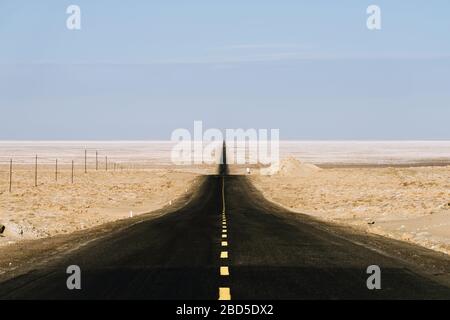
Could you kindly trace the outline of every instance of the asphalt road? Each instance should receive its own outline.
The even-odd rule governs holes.
[[[395,241],[375,239],[362,235],[356,235],[341,228],[324,224],[305,216],[294,214],[267,201],[256,191],[245,176],[229,176],[226,166],[221,166],[218,175],[207,176],[190,202],[181,209],[158,218],[145,220],[121,231],[96,240],[77,250],[66,254],[46,265],[26,274],[0,284],[0,298],[7,299],[233,299],[450,299],[450,288],[416,271],[398,257],[387,254],[380,248],[386,247],[386,252],[407,252],[413,255],[424,250]],[[380,265],[382,290],[368,290],[366,284],[366,268],[370,265]],[[66,284],[66,268],[70,265],[78,265],[81,269],[81,290],[68,290]],[[437,263],[449,263],[436,255]],[[377,249],[372,248],[369,244],[377,242]]]

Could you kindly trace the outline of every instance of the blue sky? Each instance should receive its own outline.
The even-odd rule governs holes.
[[[0,139],[169,139],[172,130],[180,127],[192,128],[194,120],[203,120],[205,127],[228,128],[279,128],[283,139],[450,139],[450,40],[450,1],[370,1],[354,0],[332,1],[233,1],[80,1],[46,1],[0,0],[0,106],[1,116]],[[82,13],[82,30],[69,32],[66,27],[66,7],[71,4],[80,5]],[[371,4],[380,5],[382,12],[382,31],[369,31],[366,27],[366,7]]]

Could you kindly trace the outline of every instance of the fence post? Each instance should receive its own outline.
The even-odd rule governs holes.
[[[105,156],[105,168],[107,172],[108,170],[108,158],[109,157]]]
[[[9,191],[11,194],[12,190],[12,165],[13,161],[14,160],[10,159],[10,166],[9,179],[10,177],[9,182]]]
[[[84,163],[85,169],[85,175],[87,172],[87,151],[85,148],[85,159]]]
[[[56,159],[55,172],[55,180],[57,183],[58,179],[58,159]]]
[[[35,159],[35,187],[37,187],[37,175],[38,167],[37,169],[38,163],[38,157],[36,154]]]
[[[96,151],[96,170],[98,170],[98,151]]]
[[[73,185],[74,181],[74,160],[72,160],[72,164],[71,177],[71,182]]]

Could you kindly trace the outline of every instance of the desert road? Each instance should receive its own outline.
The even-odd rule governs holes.
[[[123,231],[100,238],[41,267],[0,284],[0,299],[151,299],[188,300],[205,299],[209,300],[272,299],[450,299],[450,288],[417,270],[401,257],[408,256],[422,256],[433,263],[449,269],[449,260],[437,253],[408,244],[383,238],[355,233],[344,228],[323,223],[306,216],[292,213],[268,201],[252,186],[247,177],[227,175],[227,165],[222,165],[217,175],[205,176],[200,186],[189,202],[180,209],[157,218],[148,219],[130,226]],[[66,284],[67,277],[66,268],[70,265],[78,265],[81,270],[81,290],[68,290]],[[381,290],[369,290],[365,282],[369,276],[365,271],[369,265],[378,265],[381,269]]]

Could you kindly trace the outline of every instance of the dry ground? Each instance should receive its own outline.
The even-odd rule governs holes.
[[[252,175],[251,180],[263,193],[269,199],[293,210],[315,216],[322,219],[335,221],[360,227],[368,231],[415,243],[450,254],[450,166],[428,167],[380,167],[311,169],[311,166],[300,165],[291,158],[283,162],[285,170],[272,176]]]
[[[80,167],[75,174],[74,184],[71,183],[71,167],[60,168],[58,182],[55,181],[55,167],[39,167],[38,186],[34,187],[34,166],[18,166],[14,168],[12,190],[9,194],[9,174],[7,166],[2,166],[0,170],[0,224],[6,225],[6,230],[0,240],[0,245],[11,244],[21,240],[42,238],[59,234],[69,233],[116,220],[130,217],[132,211],[134,215],[150,212],[169,204],[178,197],[188,192],[199,174],[192,171],[183,171],[172,169],[148,169],[115,171],[93,170],[85,174]]]

